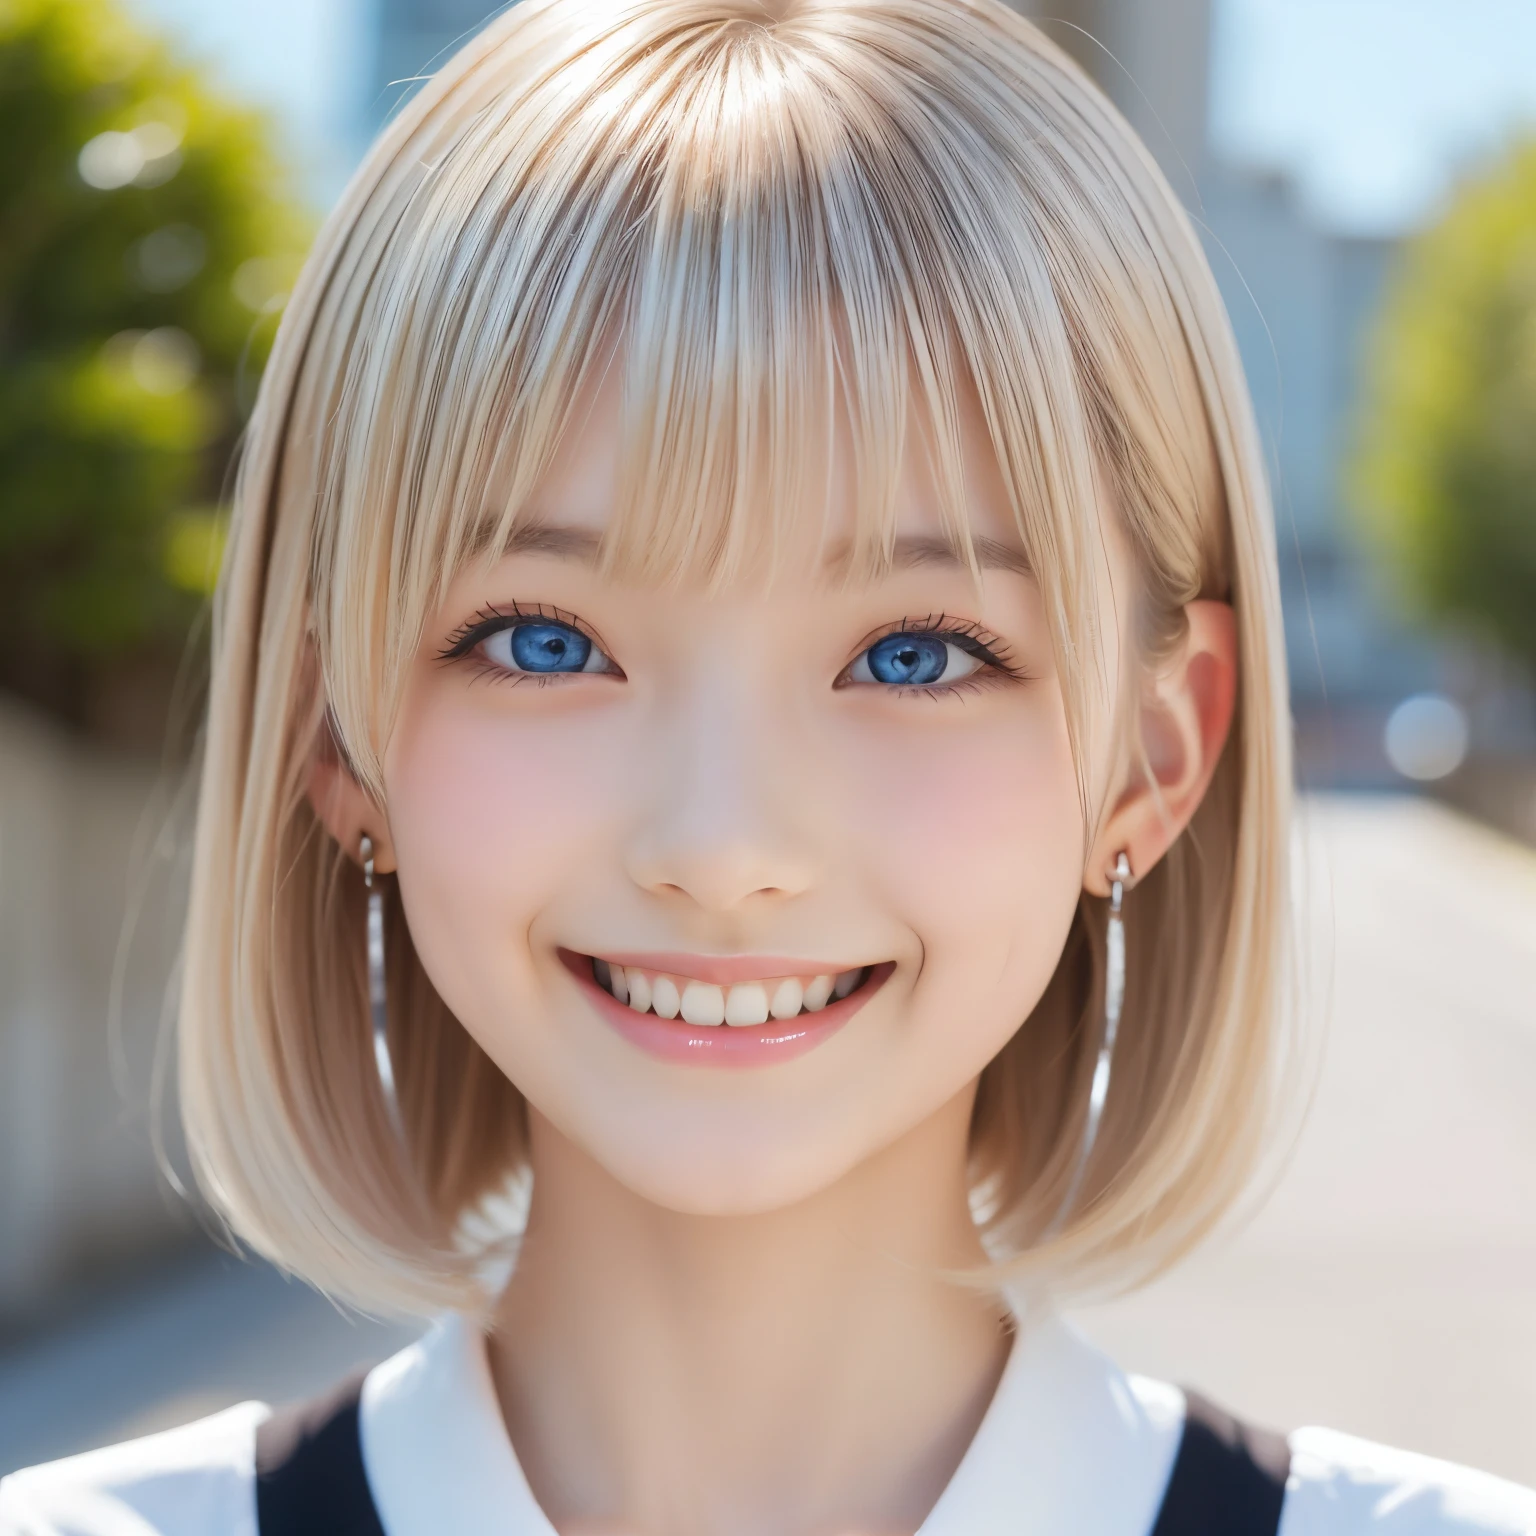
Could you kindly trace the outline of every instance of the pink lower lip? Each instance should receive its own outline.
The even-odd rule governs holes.
[[[592,976],[589,958],[561,949],[559,955],[600,1015],[631,1043],[664,1060],[732,1068],[766,1066],[794,1059],[822,1043],[847,1023],[895,969],[892,961],[874,967],[864,985],[845,998],[833,1002],[818,1012],[756,1026],[694,1026],[681,1019],[665,1020],[652,1013],[639,1014],[599,986]]]

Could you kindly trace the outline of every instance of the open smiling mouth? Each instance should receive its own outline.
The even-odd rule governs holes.
[[[752,1027],[814,1015],[868,987],[872,980],[881,981],[892,968],[889,964],[813,974],[779,976],[725,985],[583,955],[580,960],[597,986],[638,1015],[650,1014],[665,1020],[679,1020],[697,1027]]]

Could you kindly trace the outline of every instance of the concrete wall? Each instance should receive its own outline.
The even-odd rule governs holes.
[[[26,1320],[95,1270],[172,1242],[189,1224],[185,1206],[171,1196],[156,1167],[150,1136],[151,1072],[184,912],[182,839],[161,836],[177,782],[148,761],[100,756],[16,704],[0,698],[0,1329]]]

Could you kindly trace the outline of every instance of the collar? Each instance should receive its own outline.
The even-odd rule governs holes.
[[[917,1536],[1014,1536],[1022,1529],[1048,1536],[1146,1536],[1155,1522],[1182,1432],[1185,1399],[1175,1387],[1124,1374],[1054,1314],[1033,1308],[1021,1319],[1003,1375],[974,1440]],[[557,1536],[535,1500],[507,1436],[492,1385],[482,1333],[462,1317],[438,1322],[419,1342],[369,1372],[361,1396],[360,1433],[368,1481],[386,1536]]]

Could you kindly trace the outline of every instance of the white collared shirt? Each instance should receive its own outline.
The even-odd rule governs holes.
[[[1184,1396],[1176,1387],[1123,1373],[1058,1318],[1037,1313],[1020,1329],[996,1392],[973,1442],[917,1536],[1147,1536],[1156,1520],[1183,1429]],[[482,1334],[452,1317],[370,1373],[363,1386],[359,1419],[363,1459],[373,1500],[386,1536],[556,1536],[534,1499],[507,1436],[492,1385]],[[254,1435],[271,1410],[249,1402],[186,1427],[18,1473],[0,1482],[0,1536],[255,1536]],[[1279,1536],[1536,1536],[1536,1493],[1484,1474],[1316,1428],[1290,1435],[1292,1460]]]

